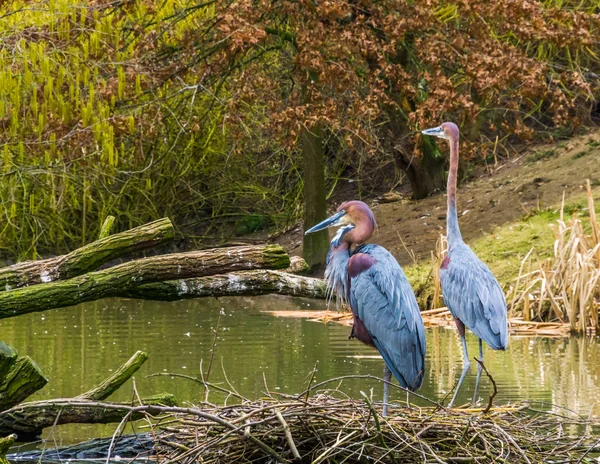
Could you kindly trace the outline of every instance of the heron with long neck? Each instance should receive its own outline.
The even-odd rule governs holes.
[[[354,323],[350,337],[376,348],[384,359],[384,399],[383,414],[386,415],[389,398],[389,383],[392,373],[403,388],[414,391],[421,387],[425,371],[424,363],[426,350],[424,326],[413,291],[400,266],[392,255],[383,247],[371,244],[363,244],[373,236],[376,225],[373,213],[366,204],[360,201],[350,201],[342,204],[334,215],[306,231],[307,234],[331,227],[338,227],[337,232],[331,242],[325,274],[329,289],[337,294],[338,298],[349,303],[354,316]]]
[[[459,130],[455,123],[445,122],[440,126],[422,131],[425,135],[435,136],[449,141],[450,149],[450,164],[447,188],[447,232],[448,252],[441,264],[440,278],[444,300],[454,318],[462,343],[464,355],[462,372],[454,394],[449,406],[453,405],[463,382],[470,368],[470,364],[465,335],[465,327],[469,328],[479,339],[479,351],[480,359],[483,363],[482,339],[494,350],[506,350],[508,343],[507,308],[504,296],[498,281],[489,269],[463,241],[459,228],[456,201],[457,177],[459,158]],[[478,364],[477,377],[472,401],[476,400],[482,371],[482,366]]]

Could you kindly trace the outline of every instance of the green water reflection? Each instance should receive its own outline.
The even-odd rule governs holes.
[[[15,347],[21,355],[30,355],[51,381],[31,399],[40,399],[75,396],[95,385],[139,349],[149,352],[149,359],[135,377],[137,389],[142,396],[160,392],[172,392],[181,403],[201,401],[203,391],[199,386],[183,379],[167,377],[145,377],[152,373],[181,373],[197,377],[201,362],[206,370],[213,343],[213,330],[221,313],[220,327],[210,381],[225,382],[224,371],[236,390],[250,398],[260,397],[266,389],[287,393],[297,393],[306,386],[307,377],[318,361],[317,381],[350,374],[370,374],[381,376],[383,364],[374,351],[354,340],[348,340],[349,328],[334,323],[324,324],[301,319],[277,318],[260,311],[311,309],[324,309],[324,302],[274,296],[251,298],[202,299],[169,303],[132,300],[109,299],[64,309],[26,315],[0,321],[0,339]],[[496,402],[502,403],[532,400],[564,406],[581,413],[600,415],[600,405],[596,404],[600,372],[600,346],[595,339],[575,338],[554,339],[512,336],[508,352],[484,351],[486,365],[496,379],[499,391]],[[428,345],[426,379],[420,393],[435,400],[441,399],[449,392],[460,373],[462,356],[459,340],[454,330],[432,329],[427,331]],[[114,426],[98,428],[68,426],[57,432],[58,441],[69,442],[87,438],[94,433],[110,434]],[[354,379],[343,382],[342,389],[352,396],[373,388],[378,399],[382,388],[375,382]],[[132,396],[132,383],[128,382],[111,400],[128,401]],[[475,371],[474,367],[464,386],[461,399],[466,401],[474,385]],[[484,379],[480,396],[487,397],[492,386]],[[468,341],[472,356],[476,354],[477,340],[471,336]],[[397,401],[405,396],[395,393]],[[223,399],[213,395],[212,401]]]

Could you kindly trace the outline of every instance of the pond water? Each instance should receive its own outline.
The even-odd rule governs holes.
[[[210,381],[225,386],[225,374],[238,392],[255,400],[267,390],[291,394],[303,391],[317,362],[316,381],[352,374],[382,375],[383,361],[374,351],[355,340],[348,340],[349,328],[335,323],[324,324],[303,319],[279,318],[262,312],[305,309],[316,310],[325,309],[324,301],[265,296],[248,298],[199,299],[167,303],[135,300],[108,299],[67,308],[25,315],[0,321],[0,339],[34,360],[51,381],[31,399],[44,399],[76,396],[95,385],[123,363],[137,350],[148,351],[149,359],[134,378],[141,397],[161,392],[173,392],[180,404],[199,402],[203,396],[203,387],[188,380],[166,376],[146,377],[154,373],[176,373],[200,378],[200,364],[205,372],[210,361],[214,338],[213,331],[219,325]],[[508,352],[484,351],[486,365],[498,384],[497,404],[527,400],[539,402],[539,408],[565,407],[583,414],[600,415],[600,404],[596,404],[600,379],[600,343],[594,338],[548,338],[511,336]],[[459,377],[462,365],[462,355],[459,337],[454,329],[427,329],[427,374],[420,394],[437,401],[444,398]],[[110,435],[116,426],[77,426],[61,426],[52,436],[59,443],[70,443],[99,435]],[[378,382],[361,379],[350,379],[343,382],[341,389],[356,398],[373,388],[375,399],[381,399],[382,387]],[[466,402],[473,390],[476,370],[474,364],[458,399]],[[109,399],[117,401],[131,401],[133,389],[131,380]],[[487,398],[492,386],[484,374],[480,396]],[[468,344],[471,356],[477,353],[477,339],[471,335]],[[392,401],[405,401],[405,394],[392,389]],[[211,391],[210,400],[217,402],[224,399]]]

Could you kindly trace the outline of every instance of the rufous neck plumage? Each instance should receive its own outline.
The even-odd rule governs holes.
[[[449,139],[450,149],[450,164],[447,187],[447,238],[449,249],[452,249],[454,246],[463,242],[458,223],[456,199],[457,182],[457,178],[459,158],[459,138],[454,136]]]

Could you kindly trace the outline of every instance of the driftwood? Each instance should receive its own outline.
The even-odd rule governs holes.
[[[132,420],[141,419],[142,413],[131,414],[131,405],[116,403],[99,403],[115,391],[138,370],[148,357],[145,352],[138,351],[123,365],[97,386],[75,398],[47,400],[23,403],[0,412],[0,436],[16,433],[19,441],[29,441],[37,439],[45,428],[57,425],[71,423],[105,423],[120,422],[125,416],[129,416]],[[165,406],[172,406],[177,405],[172,394],[160,394],[142,399],[142,404],[148,407],[160,405]]]
[[[105,237],[77,249],[66,255],[35,261],[26,261],[4,268],[0,269],[0,291],[9,290],[31,285],[67,279],[95,270],[107,262],[131,252],[140,251],[172,239],[174,235],[174,229],[171,222],[167,217],[130,230]],[[106,223],[102,233],[108,233],[110,226]]]
[[[31,441],[39,438],[44,428],[71,423],[99,424],[118,423],[127,415],[132,420],[137,420],[145,417],[145,411],[152,411],[153,406],[175,406],[176,402],[172,394],[158,394],[141,400],[146,409],[139,411],[133,411],[131,405],[115,403],[103,403],[72,398],[68,399],[56,399],[24,403],[0,413],[0,435],[5,435],[11,433],[16,433],[19,441]]]
[[[326,298],[326,283],[321,279],[295,275],[280,271],[270,270],[254,270],[225,274],[144,284],[124,290],[119,296],[143,299],[169,301],[179,300],[186,298],[255,295],[274,293],[299,297],[318,298]]]
[[[0,410],[8,409],[24,400],[29,396],[46,385],[47,380],[43,375],[38,366],[28,357],[18,357],[16,350],[0,341]]]
[[[135,287],[147,282],[156,282],[226,273],[234,271],[269,268],[279,269],[288,267],[290,263],[289,257],[279,245],[266,245],[224,248],[156,256],[132,261],[106,269],[89,273],[68,280],[47,283],[0,293],[0,319],[43,310],[63,307],[107,297],[118,296]]]
[[[84,400],[103,400],[110,396],[113,393],[138,370],[141,366],[148,358],[148,354],[142,351],[137,351],[131,358],[111,375],[97,386],[86,392],[77,396],[77,399]]]

